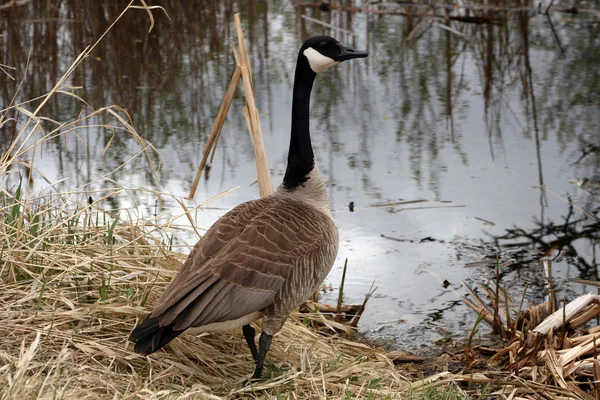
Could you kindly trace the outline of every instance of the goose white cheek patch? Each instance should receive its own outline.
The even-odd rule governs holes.
[[[339,62],[332,59],[328,57],[323,55],[314,49],[309,47],[309,48],[305,49],[303,53],[307,58],[310,66],[312,70],[316,73],[318,73],[326,69],[339,63]]]

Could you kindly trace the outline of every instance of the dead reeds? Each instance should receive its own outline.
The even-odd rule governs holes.
[[[19,195],[4,197],[3,222],[0,227],[0,245],[2,252],[0,307],[0,334],[4,338],[0,344],[0,398],[98,398],[117,397],[166,398],[179,395],[185,398],[221,398],[233,395],[259,397],[279,392],[292,391],[302,399],[348,392],[393,394],[404,383],[383,352],[362,344],[342,339],[334,334],[335,328],[320,314],[294,315],[273,342],[269,375],[273,378],[248,388],[240,385],[253,363],[239,332],[204,335],[177,340],[165,350],[148,357],[136,355],[126,339],[138,316],[144,315],[179,267],[186,255],[172,250],[169,238],[157,239],[155,224],[148,221],[122,222],[96,208],[80,212],[74,203],[69,209],[24,199],[20,200],[20,211],[15,211]],[[305,325],[309,319],[322,325],[322,334],[317,334]],[[377,388],[368,388],[368,382],[379,381]],[[81,221],[84,217],[91,223],[84,227]]]
[[[557,306],[556,292],[553,287],[551,276],[552,260],[542,259],[539,264],[544,273],[548,287],[546,299],[544,303],[523,309],[526,287],[521,299],[513,300],[497,279],[491,287],[484,285],[480,287],[487,296],[491,305],[472,289],[468,289],[471,298],[463,298],[464,302],[505,339],[505,345],[497,349],[478,347],[480,351],[493,354],[491,358],[531,388],[551,387],[560,389],[562,396],[579,399],[595,398],[599,392],[598,382],[600,378],[600,330],[596,320],[600,313],[600,296],[591,294],[582,295],[570,302]],[[468,362],[474,364],[485,362],[489,356],[475,357],[476,350],[470,350]]]

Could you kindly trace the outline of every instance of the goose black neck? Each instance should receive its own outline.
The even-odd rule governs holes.
[[[313,84],[316,74],[310,67],[307,59],[300,50],[296,67],[293,93],[291,137],[288,158],[288,163],[283,182],[286,189],[293,190],[308,180],[308,175],[314,167],[314,156],[310,138],[309,123],[309,117],[310,97]]]

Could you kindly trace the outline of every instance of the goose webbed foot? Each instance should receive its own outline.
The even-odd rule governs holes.
[[[265,358],[268,351],[270,347],[272,339],[272,335],[269,335],[262,331],[259,342],[259,346],[256,364],[255,370],[252,376],[249,380],[244,381],[243,385],[245,386],[253,382],[262,380],[262,373],[264,365]]]
[[[253,360],[254,358],[255,364],[258,360],[258,353],[255,342],[255,329],[250,325],[244,325],[242,328],[243,334],[245,339],[252,354]]]

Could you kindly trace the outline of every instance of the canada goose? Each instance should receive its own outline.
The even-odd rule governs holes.
[[[152,312],[130,333],[129,340],[135,343],[135,352],[147,355],[161,348],[185,331],[196,333],[226,331],[241,327],[256,364],[252,379],[260,379],[266,354],[271,344],[272,336],[280,330],[289,314],[318,289],[333,265],[338,249],[338,232],[331,213],[326,189],[315,162],[309,131],[309,107],[311,90],[317,73],[346,60],[367,57],[367,53],[344,47],[331,37],[318,35],[307,40],[300,49],[297,61],[293,92],[291,138],[286,172],[282,183],[273,194],[263,198],[242,203],[217,220],[195,246],[179,272],[158,300]],[[263,321],[258,351],[255,342],[255,330],[248,324],[262,317]]]

